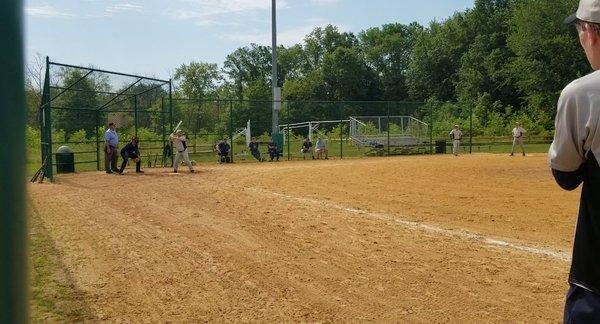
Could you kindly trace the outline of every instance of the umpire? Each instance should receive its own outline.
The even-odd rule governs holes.
[[[105,159],[105,169],[106,173],[110,174],[118,171],[119,170],[117,166],[118,153],[117,149],[119,140],[118,139],[118,135],[116,132],[116,125],[112,122],[107,125],[109,126],[105,133],[105,143],[104,147]]]
[[[574,241],[569,279],[570,288],[566,297],[564,323],[600,323],[600,167],[597,161],[600,151],[600,60],[600,0],[580,0],[577,12],[566,19],[565,23],[574,24],[577,30],[580,43],[594,72],[573,81],[563,89],[558,102],[555,124],[555,136],[549,152],[549,162],[556,181],[563,189],[573,190],[583,183]]]

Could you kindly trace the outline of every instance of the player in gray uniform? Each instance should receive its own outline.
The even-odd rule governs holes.
[[[514,129],[512,130],[513,140],[512,148],[510,156],[514,156],[515,147],[519,144],[522,150],[522,155],[525,156],[525,152],[523,142],[523,136],[526,131],[524,128],[522,128],[520,123],[516,121]]]
[[[182,158],[184,162],[188,167],[191,173],[195,172],[194,171],[193,167],[190,161],[186,143],[186,138],[184,132],[181,130],[177,130],[175,134],[171,134],[170,138],[174,145],[176,152],[174,160],[174,173],[178,172],[179,163]]]
[[[549,163],[556,181],[563,189],[573,190],[583,183],[576,227],[569,279],[570,288],[565,299],[564,323],[600,323],[600,166],[596,160],[600,155],[600,72],[600,19],[600,0],[580,0],[577,12],[565,20],[566,23],[575,23],[578,33],[580,43],[594,72],[573,81],[563,89],[558,102],[555,124],[555,136],[549,152]]]
[[[460,146],[460,142],[462,138],[463,132],[459,129],[459,125],[454,125],[454,127],[450,132],[449,134],[453,144],[453,154],[458,157]]]

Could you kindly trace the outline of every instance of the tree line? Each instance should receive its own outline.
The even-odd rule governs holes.
[[[514,120],[519,119],[535,133],[543,134],[552,132],[556,101],[562,88],[572,80],[591,71],[579,44],[575,29],[562,23],[563,19],[577,8],[578,0],[476,0],[473,8],[455,14],[442,21],[433,21],[429,25],[393,23],[367,29],[358,33],[344,32],[332,25],[316,28],[298,44],[278,47],[278,71],[277,82],[282,88],[283,99],[294,101],[413,101],[424,102],[427,111],[431,111],[444,129],[453,123],[467,123],[472,112],[475,134],[504,135]],[[217,64],[197,61],[183,64],[174,71],[174,97],[204,100],[218,99],[271,100],[271,49],[267,46],[250,44],[230,52],[220,68]],[[327,107],[297,105],[288,107],[290,119],[299,121],[339,117],[339,112]],[[249,105],[237,105],[234,112],[241,123],[249,115],[266,129],[271,117],[255,113],[256,107]],[[29,78],[28,91],[33,112],[37,103],[35,78]],[[181,113],[202,116],[193,109],[202,108],[199,100],[197,106],[187,104]],[[368,113],[369,107],[347,109],[353,112]],[[147,104],[145,110],[157,105]],[[35,118],[30,118],[30,123],[35,125]]]

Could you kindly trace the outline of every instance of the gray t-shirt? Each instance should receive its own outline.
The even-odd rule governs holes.
[[[596,71],[572,82],[564,88],[558,102],[555,124],[555,136],[549,151],[549,164],[552,169],[565,172],[575,171],[585,162],[587,152],[591,151],[596,157],[600,157],[600,131],[598,130],[600,121],[600,71]]]

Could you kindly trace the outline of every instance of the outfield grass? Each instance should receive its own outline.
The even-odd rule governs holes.
[[[331,139],[327,141],[330,157],[335,158],[342,156],[345,158],[360,158],[365,157],[370,148],[358,147],[350,144],[350,141],[344,140],[342,148],[340,145],[340,139]],[[78,162],[92,161],[96,161],[96,153],[90,153],[90,144],[75,144],[70,147],[76,152],[80,152],[84,151],[88,153],[75,153],[76,171],[80,172],[87,171],[97,171],[97,162],[85,163]],[[497,143],[491,144],[479,143],[475,143],[472,149],[472,153],[510,153],[511,148],[511,144],[505,143]],[[303,158],[300,149],[302,144],[302,140],[291,140],[284,143],[283,155],[282,160],[288,159],[288,144],[289,142],[289,156],[291,160],[298,160]],[[156,161],[158,166],[162,166],[161,159],[162,151],[156,148],[150,149],[144,149],[143,144],[141,147],[143,167],[148,167],[148,161],[154,166]],[[29,149],[26,168],[28,176],[32,175],[37,171],[41,164],[41,160],[39,150]],[[217,163],[217,158],[215,152],[196,152],[195,154],[193,145],[190,149],[190,159],[200,164],[207,163]],[[234,162],[254,162],[256,161],[250,154],[244,144],[233,143]],[[550,143],[546,144],[525,144],[526,153],[547,153]],[[197,151],[210,149],[212,145],[207,144],[196,146]],[[462,144],[461,150],[464,155],[469,152],[469,146]],[[262,144],[261,149],[263,157],[267,157],[266,150],[266,145]],[[103,154],[100,154],[100,169],[103,169],[104,165]],[[452,147],[449,142],[446,148],[447,155],[451,153]],[[387,151],[385,149],[382,152],[385,156]],[[423,150],[429,150],[425,146]],[[170,163],[170,159],[167,159],[167,163]]]

